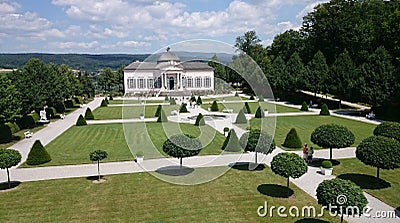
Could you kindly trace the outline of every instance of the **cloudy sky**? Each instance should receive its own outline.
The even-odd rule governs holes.
[[[315,5],[322,1],[308,0],[172,0],[168,1],[134,0],[0,0],[0,53],[36,52],[43,53],[151,53],[162,47],[181,41],[193,39],[211,39],[233,44],[236,37],[249,30],[255,30],[265,45],[270,44],[275,35],[291,28],[295,29],[300,27],[303,15],[312,10]]]

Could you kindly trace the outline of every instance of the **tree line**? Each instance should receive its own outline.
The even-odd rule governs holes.
[[[298,90],[305,90],[317,93],[328,93],[334,95],[340,99],[366,103],[376,108],[388,105],[395,105],[400,103],[400,92],[399,88],[400,72],[400,0],[383,1],[379,0],[332,0],[329,2],[320,4],[304,17],[302,27],[298,30],[288,30],[276,36],[270,46],[263,47],[255,31],[249,31],[236,38],[235,46],[240,50],[239,55],[234,57],[229,67],[234,67],[235,59],[240,59],[240,54],[247,54],[260,66],[274,92],[294,92]],[[223,70],[214,63],[209,64],[215,68],[215,75],[229,82],[240,82],[244,88],[249,87],[247,81],[233,70],[228,68]],[[251,71],[244,73],[244,77],[255,76]],[[217,57],[212,59],[217,62]]]

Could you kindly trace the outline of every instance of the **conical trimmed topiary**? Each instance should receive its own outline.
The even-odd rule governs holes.
[[[218,105],[216,101],[213,101],[213,102],[210,108],[211,111],[219,111],[219,109]]]
[[[101,107],[107,107],[108,106],[107,102],[103,99],[101,103]]]
[[[236,122],[234,123],[239,124],[246,124],[247,122],[246,116],[245,115],[243,111],[243,110],[244,109],[240,110],[236,118]]]
[[[169,97],[167,96],[166,95],[164,101],[169,101]]]
[[[81,114],[78,118],[77,123],[76,121],[76,126],[83,126],[87,125],[87,123],[85,119]]]
[[[94,120],[94,116],[90,108],[87,108],[85,114],[85,118],[84,116],[85,120]]]
[[[28,165],[38,165],[46,163],[51,161],[51,157],[50,156],[43,146],[39,140],[36,140],[33,145],[29,153],[26,161]]]
[[[247,114],[251,114],[251,110],[249,105],[248,102],[245,102],[244,107],[244,112]]]
[[[249,99],[251,100],[255,100],[254,95],[251,95]]]
[[[109,100],[107,98],[107,97],[104,99],[108,106],[109,103]]]
[[[283,144],[284,147],[291,148],[300,148],[302,147],[302,143],[300,137],[299,137],[295,128],[292,128],[288,133]]]
[[[170,105],[176,105],[176,103],[175,99],[171,97],[170,100]]]
[[[203,126],[205,125],[205,121],[203,116],[200,112],[196,119],[194,126]]]
[[[163,109],[162,108],[158,117],[157,122],[168,122],[168,119]]]
[[[198,105],[202,105],[202,100],[200,96],[199,95],[196,101],[197,106]]]
[[[190,99],[191,102],[196,102],[196,99],[194,95],[192,95]]]
[[[223,144],[221,149],[226,151],[233,152],[237,152],[242,151],[242,148],[239,142],[239,140],[234,129],[231,129],[228,134],[228,135]]]
[[[239,96],[238,92],[235,92],[235,95],[233,96],[238,97]]]
[[[187,113],[188,112],[187,108],[187,104],[186,103],[182,103],[180,108],[179,113]]]
[[[330,115],[329,109],[327,105],[325,104],[323,104],[321,108],[320,115],[326,115],[326,116]]]
[[[309,111],[307,103],[304,101],[303,100],[302,107],[299,109],[302,111]]]
[[[255,118],[264,118],[265,116],[263,109],[262,110],[261,106],[259,106],[255,114]]]
[[[155,113],[154,117],[159,117],[159,115],[162,109],[162,107],[163,106],[159,105],[158,106]]]

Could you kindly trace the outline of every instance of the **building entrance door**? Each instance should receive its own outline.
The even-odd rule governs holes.
[[[172,90],[173,90],[175,86],[174,85],[174,78],[172,77],[170,77],[169,82],[169,89]]]

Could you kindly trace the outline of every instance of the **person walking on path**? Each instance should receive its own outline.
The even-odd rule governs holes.
[[[303,158],[306,162],[307,160],[308,151],[307,144],[304,144],[303,149]]]
[[[307,162],[308,164],[312,164],[314,150],[313,147],[310,147],[307,151]]]

